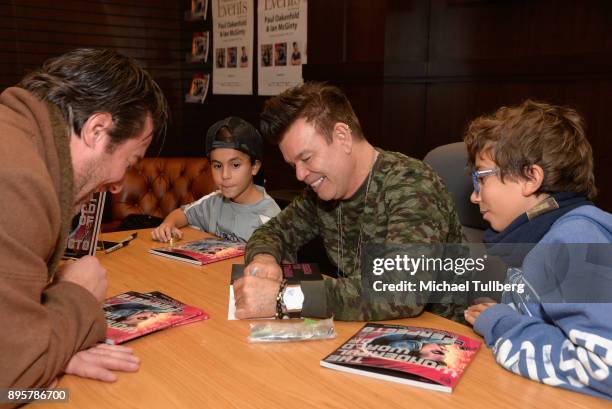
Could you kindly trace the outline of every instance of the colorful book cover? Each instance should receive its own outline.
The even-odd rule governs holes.
[[[245,244],[216,238],[205,238],[200,240],[192,241],[177,245],[151,249],[148,251],[152,254],[170,258],[181,261],[200,265],[212,263],[223,260],[244,255],[245,249]]]
[[[322,276],[318,264],[314,263],[295,263],[291,264],[281,264],[284,278],[291,284],[297,284],[301,281],[321,280]],[[233,287],[233,282],[243,276],[245,265],[243,264],[233,264],[232,269],[229,295],[228,316],[228,320],[236,320],[235,313],[235,299]]]
[[[208,0],[191,0],[191,17],[194,18],[200,17],[205,19],[206,17],[208,5]]]
[[[206,98],[208,90],[210,77],[209,74],[194,74],[192,78],[190,89],[188,94],[186,97],[186,102],[191,102],[202,103]]]
[[[103,306],[108,326],[105,342],[109,344],[119,344],[165,328],[171,327],[187,321],[192,322],[202,319],[207,319],[208,315],[201,309],[184,304],[177,300],[160,292],[153,292],[144,294],[131,291],[108,298]]]
[[[82,205],[79,214],[74,217],[72,230],[69,232],[66,244],[65,257],[72,258],[80,258],[87,255],[94,255],[95,253],[103,214],[106,191],[93,193],[88,202]]]
[[[342,371],[371,377],[450,393],[454,388],[481,345],[481,341],[444,330],[410,326],[367,323],[363,328],[341,346],[321,361],[321,366]]]
[[[208,54],[209,32],[208,31],[204,32],[194,32],[192,35],[192,49],[190,57],[190,62],[201,61],[206,62]]]
[[[153,297],[160,300],[168,302],[170,304],[181,307],[186,306],[183,303],[161,292],[157,291],[152,291],[154,292],[149,292],[144,294],[144,295]],[[173,327],[188,324],[190,323],[204,320],[209,319],[209,315],[202,310],[202,314],[200,314],[176,323],[172,325]]]

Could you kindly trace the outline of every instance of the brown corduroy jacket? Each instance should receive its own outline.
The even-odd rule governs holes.
[[[64,250],[68,227],[73,211],[73,172],[69,145],[70,135],[58,108],[40,100],[24,89],[8,88],[0,96],[0,388],[44,387],[63,371],[69,360],[77,351],[85,349],[103,339],[106,327],[100,304],[88,290],[73,283],[53,281],[53,277],[59,260]]]

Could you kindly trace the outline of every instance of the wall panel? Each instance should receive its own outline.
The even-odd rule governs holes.
[[[182,80],[181,63],[182,56],[181,27],[184,10],[178,2],[151,0],[146,2],[123,0],[14,0],[0,2],[0,91],[9,86],[16,84],[25,73],[40,66],[45,60],[75,48],[84,47],[112,48],[136,59],[157,81],[171,104],[173,121],[166,140],[180,143],[182,131]],[[160,147],[154,147],[156,154]]]
[[[308,65],[304,66],[304,78],[312,80],[324,80],[339,85],[349,95],[367,136],[376,145],[421,158],[434,146],[459,140],[469,120],[503,105],[515,104],[527,98],[543,99],[555,103],[572,105],[584,114],[588,125],[588,136],[595,150],[596,173],[600,194],[597,203],[612,211],[612,159],[607,146],[609,108],[612,104],[612,3],[604,0],[333,0],[309,0]],[[137,59],[159,82],[172,107],[172,122],[163,148],[153,147],[150,154],[198,156],[203,154],[203,135],[212,123],[229,115],[238,115],[256,124],[266,97],[209,95],[204,104],[186,104],[183,99],[194,73],[212,71],[212,62],[202,65],[183,62],[190,50],[192,32],[211,28],[211,8],[206,22],[185,22],[183,16],[191,1],[137,0],[0,0],[0,90],[17,82],[24,73],[38,66],[46,59],[76,47],[88,46],[111,47]],[[270,190],[301,187],[275,147],[267,145],[264,151],[264,169]],[[253,87],[257,89],[255,70]]]
[[[604,0],[521,0],[505,1],[483,0],[399,0],[363,1],[341,0],[335,7],[345,13],[343,17],[334,16],[337,23],[360,22],[364,31],[357,37],[354,30],[342,30],[342,50],[337,50],[338,43],[310,42],[311,48],[322,47],[328,51],[316,51],[326,59],[311,58],[305,70],[306,79],[329,80],[344,89],[351,98],[358,97],[354,103],[369,140],[378,146],[399,151],[420,158],[436,146],[460,140],[469,120],[494,110],[502,105],[518,104],[528,97],[573,106],[586,117],[588,137],[594,149],[597,182],[600,192],[597,204],[612,212],[612,162],[606,146],[609,132],[606,119],[612,99],[612,3]],[[384,52],[382,59],[375,43],[382,38]],[[364,36],[372,40],[365,43],[363,52],[351,53],[362,45]],[[324,0],[310,0],[322,9]]]

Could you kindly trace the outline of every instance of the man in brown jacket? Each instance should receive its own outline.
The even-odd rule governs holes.
[[[118,193],[127,167],[141,159],[152,140],[166,130],[167,102],[154,80],[132,60],[111,50],[79,49],[48,61],[39,69],[27,75],[18,86],[6,89],[0,96],[0,313],[0,388],[49,387],[62,372],[107,381],[115,381],[113,370],[136,371],[140,363],[129,348],[95,345],[104,338],[106,326],[101,304],[106,295],[106,272],[95,257],[85,257],[75,262],[61,263],[70,220],[91,193],[102,189]]]

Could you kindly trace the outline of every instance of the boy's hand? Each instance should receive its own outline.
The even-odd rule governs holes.
[[[486,303],[482,303],[473,305],[464,311],[464,316],[467,322],[473,326],[480,314],[490,307],[497,304],[494,302],[490,302]]]
[[[176,228],[173,223],[164,222],[159,226],[151,232],[152,239],[157,241],[164,242],[169,242],[173,237],[176,238],[181,239],[183,235],[180,229]]]
[[[283,278],[282,270],[280,266],[272,255],[264,253],[258,253],[253,259],[250,264],[247,265],[244,270],[245,276],[256,276],[262,278],[266,278],[280,282]]]
[[[274,317],[276,313],[276,298],[279,291],[280,285],[279,281],[252,276],[244,276],[234,282],[233,286],[235,296],[236,318],[240,319],[249,318],[265,318]]]

